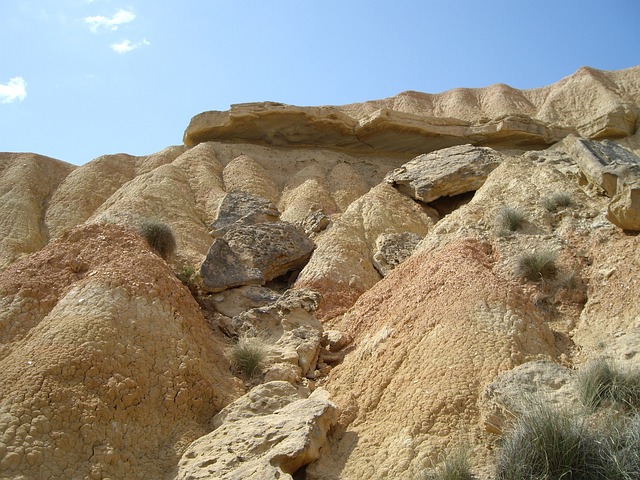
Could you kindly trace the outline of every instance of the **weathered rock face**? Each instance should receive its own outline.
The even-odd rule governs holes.
[[[608,209],[610,220],[622,229],[640,231],[640,157],[626,149],[608,140],[601,142],[572,137],[563,142],[568,150],[573,156],[587,178],[606,193],[611,199]]]
[[[74,166],[47,157],[31,154],[0,153],[0,270],[25,255],[40,250],[49,240],[49,228],[45,222],[46,204],[61,183],[74,170]]]
[[[401,192],[416,200],[427,203],[446,196],[450,197],[464,193],[474,191],[481,187],[487,177],[500,163],[501,157],[495,150],[484,147],[474,147],[470,145],[452,147],[428,154],[419,156],[387,175],[385,181],[392,185]]]
[[[307,398],[302,398],[295,388],[286,382],[271,382],[259,386],[229,406],[214,419],[215,430],[191,444],[180,461],[177,479],[265,479],[292,479],[292,475],[303,466],[318,458],[320,449],[325,442],[327,432],[337,419],[337,409],[331,402],[326,391],[318,389]]]
[[[14,478],[86,477],[115,478],[161,478],[173,468],[188,443],[208,432],[211,417],[241,393],[241,386],[230,376],[229,365],[193,298],[172,273],[169,267],[146,247],[144,240],[125,228],[113,225],[91,225],[72,230],[41,251],[6,269],[0,281],[0,380],[6,387],[0,393],[0,427],[4,433],[0,446],[0,463],[3,476]]]
[[[372,259],[374,266],[382,276],[385,276],[395,267],[411,256],[422,238],[421,236],[414,233],[405,232],[396,234],[381,234],[376,241],[376,250]]]
[[[575,382],[575,373],[568,368],[546,360],[530,361],[511,370],[500,374],[485,388],[480,399],[480,406],[483,422],[488,432],[500,434],[507,430],[510,422],[528,407],[529,402],[540,399],[561,409],[569,405],[575,405],[579,403],[578,392]]]
[[[639,116],[640,90],[637,79],[640,66],[613,72],[606,72],[584,67],[571,76],[547,87],[529,90],[516,90],[502,83],[479,89],[456,89],[435,95],[416,92],[405,92],[387,99],[337,107],[299,107],[270,102],[233,105],[228,112],[211,111],[200,114],[192,119],[184,134],[184,144],[195,145],[204,141],[232,141],[238,139],[262,144],[300,148],[322,145],[327,148],[358,152],[400,152],[414,155],[468,143],[526,148],[545,147],[573,132],[585,137],[624,137],[633,133]],[[629,87],[623,90],[615,87],[620,82]]]
[[[207,291],[214,292],[237,286],[256,284],[261,285],[292,270],[299,269],[305,265],[310,257],[315,245],[298,226],[285,222],[270,222],[246,226],[236,226],[227,230],[223,237],[215,239],[200,269],[200,273],[203,280],[202,285]]]
[[[301,289],[287,291],[274,302],[264,306],[247,310],[233,317],[224,328],[235,336],[243,337],[247,336],[258,338],[264,346],[268,357],[265,376],[269,380],[299,381],[306,376],[314,377],[321,349],[323,327],[315,315],[320,298],[317,292]]]
[[[275,205],[265,198],[243,192],[226,194],[219,207],[216,219],[210,226],[210,234],[215,237],[221,237],[229,230],[234,227],[250,225],[258,223],[274,222],[279,219],[280,214]]]
[[[347,211],[316,239],[317,248],[314,254],[299,276],[295,284],[295,288],[309,288],[320,292],[330,302],[322,301],[317,315],[322,319],[331,318],[344,312],[354,303],[360,295],[380,280],[381,276],[374,266],[372,258],[376,249],[376,241],[381,234],[409,232],[424,236],[434,224],[433,215],[429,215],[417,204],[384,183],[377,186],[351,204]]]
[[[637,227],[637,157],[640,153],[640,66],[612,73],[585,68],[551,86],[522,92],[501,84],[481,89],[457,89],[437,95],[408,92],[387,99],[338,107],[295,107],[270,103],[233,106],[229,112],[197,115],[185,133],[189,146],[170,147],[151,156],[108,155],[78,167],[32,154],[0,154],[0,385],[0,476],[20,478],[282,478],[417,478],[442,455],[461,445],[469,448],[473,471],[480,480],[492,478],[496,436],[528,393],[543,392],[558,404],[573,403],[569,377],[586,360],[603,356],[635,369],[640,365],[640,237],[628,231]],[[179,245],[172,266],[197,299],[197,305],[166,264],[128,229],[149,217],[169,224]],[[233,338],[259,337],[268,355],[256,375],[241,382],[223,353],[231,355]],[[548,251],[555,255],[555,277],[526,281],[519,272],[523,254]],[[206,281],[220,292],[203,292],[194,271],[212,250]],[[268,382],[238,401],[245,388]],[[516,222],[506,225],[507,212],[515,213]],[[554,205],[560,191],[569,201]]]
[[[413,256],[364,294],[337,324],[354,338],[355,349],[330,374],[327,387],[336,403],[344,412],[342,422],[317,463],[307,469],[308,478],[320,479],[339,478],[397,478],[414,476],[447,448],[452,448],[458,432],[466,431],[471,439],[483,435],[478,426],[477,401],[484,385],[500,373],[537,356],[552,357],[558,354],[553,336],[535,307],[512,282],[495,271],[495,261],[490,246],[477,241],[467,240],[452,243],[433,256],[426,254]],[[476,448],[472,455],[488,457],[489,453]]]

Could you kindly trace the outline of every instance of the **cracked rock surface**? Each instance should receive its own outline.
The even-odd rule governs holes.
[[[0,383],[5,386],[0,392],[0,470],[6,478],[118,478],[139,479],[160,478],[174,467],[187,444],[209,431],[209,419],[242,392],[242,386],[232,377],[218,342],[213,338],[195,301],[173,274],[169,267],[146,247],[144,240],[129,230],[115,225],[89,225],[72,230],[23,262],[16,262],[0,278]]]

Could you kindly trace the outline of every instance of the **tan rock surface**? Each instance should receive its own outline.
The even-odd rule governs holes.
[[[478,190],[483,184],[488,176],[500,163],[502,158],[497,151],[487,147],[475,147],[471,145],[461,145],[418,156],[387,175],[385,181],[413,199],[428,203],[443,197],[450,197]]]
[[[356,301],[359,296],[380,280],[381,276],[374,266],[372,258],[376,250],[376,241],[381,234],[409,232],[424,236],[433,225],[434,221],[418,204],[396,191],[390,185],[380,184],[351,204],[345,213],[316,240],[317,247],[309,262],[300,274],[295,284],[295,288],[307,288],[321,292],[323,299],[319,307],[318,316],[323,319],[331,318],[344,312]]]
[[[451,243],[432,257],[427,254],[413,256],[364,294],[337,324],[353,337],[355,348],[330,375],[326,385],[337,405],[344,410],[341,427],[330,440],[330,447],[313,467],[306,469],[310,479],[402,478],[414,476],[442,453],[465,441],[479,458],[490,456],[481,446],[484,428],[480,425],[477,401],[484,385],[499,373],[533,358],[553,358],[558,353],[552,332],[547,328],[535,306],[526,299],[520,287],[495,271],[495,260],[488,244],[470,240]]]
[[[131,180],[137,175],[145,173],[162,164],[169,163],[184,151],[185,147],[169,147],[153,155],[139,157],[123,154],[105,155],[97,158],[86,164],[75,169],[56,190],[51,199],[50,205],[46,212],[46,221],[51,233],[51,238],[57,238],[67,229],[83,223],[113,194],[127,182]]]
[[[438,94],[407,92],[386,99],[337,107],[299,107],[270,102],[234,105],[226,112],[213,111],[201,113],[192,119],[184,134],[184,144],[191,145],[210,140],[223,141],[241,138],[254,143],[299,148],[323,146],[344,151],[365,152],[369,151],[418,154],[465,143],[489,145],[542,147],[558,141],[570,133],[577,133],[585,137],[623,137],[634,133],[639,113],[640,96],[639,67],[609,72],[583,67],[572,75],[550,86],[529,90],[517,90],[503,84],[476,89],[456,89]]]
[[[224,417],[218,419],[219,425],[214,431],[192,443],[182,457],[176,479],[204,479],[237,480],[254,479],[259,480],[282,479],[292,479],[292,475],[303,466],[318,458],[319,451],[325,442],[327,432],[337,419],[337,409],[330,401],[326,391],[318,389],[307,398],[301,398],[294,387],[285,382],[271,382],[257,387],[226,409]]]
[[[45,220],[46,209],[54,192],[75,167],[55,159],[28,153],[0,153],[0,270],[25,255],[39,250],[48,242],[50,233]]]
[[[625,230],[640,231],[640,157],[632,152],[609,140],[597,141],[571,137],[562,142],[563,146],[573,157],[585,176],[598,188],[602,189],[611,199],[608,209],[608,218],[614,223]]]
[[[10,478],[161,478],[175,466],[187,443],[208,432],[211,417],[241,393],[241,387],[233,381],[219,343],[209,330],[195,301],[173,274],[168,266],[145,246],[144,240],[123,227],[112,225],[91,225],[74,229],[39,252],[9,267],[0,280],[0,382],[7,387],[0,392],[0,428],[4,434],[0,443],[0,465],[3,476]]]

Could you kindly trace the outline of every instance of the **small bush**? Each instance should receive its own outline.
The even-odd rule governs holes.
[[[598,437],[590,432],[584,420],[573,414],[561,411],[541,402],[532,404],[519,418],[513,428],[504,437],[496,468],[496,479],[501,480],[544,479],[567,479],[604,480],[609,478],[611,452],[607,450]]]
[[[521,255],[517,260],[516,269],[517,275],[527,280],[539,282],[540,281],[552,279],[557,275],[558,269],[556,264],[557,252],[549,250],[537,250],[533,252]]]
[[[501,208],[498,214],[498,224],[502,232],[506,233],[518,231],[521,228],[525,220],[525,216],[523,212],[519,210],[506,206]]]
[[[621,431],[619,435],[609,435],[611,449],[613,453],[611,461],[612,478],[618,478],[626,480],[636,479],[640,478],[640,416],[637,414],[631,418],[626,420],[626,425]]]
[[[586,364],[578,376],[578,389],[583,405],[592,411],[602,406],[619,406],[625,408],[636,409],[640,408],[640,373],[629,371],[622,371],[603,359],[599,359]]]
[[[172,229],[166,224],[156,220],[146,219],[140,225],[139,232],[146,240],[149,246],[161,257],[166,261],[168,261],[174,253],[176,249],[176,241]]]
[[[262,341],[255,337],[241,337],[234,346],[232,352],[233,360],[237,370],[248,378],[255,376],[261,369],[266,357],[266,350]]]
[[[190,290],[192,294],[196,294],[198,289],[198,285],[200,277],[199,274],[193,266],[187,265],[182,265],[176,274],[176,277]]]
[[[461,449],[459,449],[446,456],[435,468],[421,476],[419,480],[472,480],[473,476],[470,472],[469,458],[467,452]]]
[[[565,208],[573,205],[573,200],[570,194],[563,192],[557,192],[549,196],[541,198],[541,202],[542,206],[552,213],[556,213],[559,208]]]

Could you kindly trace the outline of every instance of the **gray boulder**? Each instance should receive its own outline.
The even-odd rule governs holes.
[[[261,285],[290,271],[302,268],[310,258],[315,245],[302,229],[290,223],[278,221],[244,226],[234,226],[226,230],[224,237],[215,239],[200,269],[203,290],[211,292],[215,292],[243,285]]]
[[[426,203],[431,202],[441,197],[457,195],[479,189],[484,183],[487,177],[502,161],[501,155],[496,151],[487,147],[477,147],[470,145],[461,145],[443,149],[416,157],[399,168],[392,171],[385,177],[385,181],[392,185],[402,193],[416,200]]]
[[[233,192],[227,194],[219,205],[216,219],[210,226],[210,234],[215,237],[221,237],[232,227],[251,225],[259,223],[273,222],[279,220],[280,214],[276,206],[268,200],[259,196],[244,192]]]

